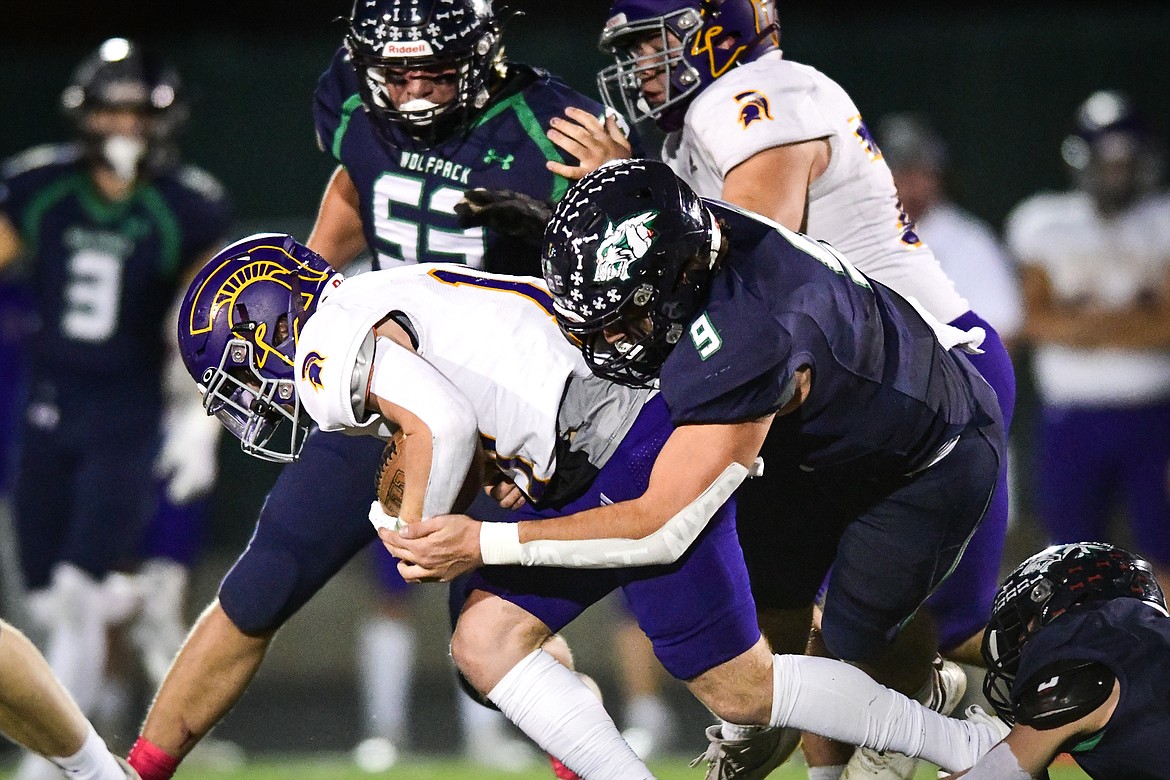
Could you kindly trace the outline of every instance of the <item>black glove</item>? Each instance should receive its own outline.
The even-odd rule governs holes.
[[[552,207],[547,203],[519,192],[504,189],[494,190],[475,188],[465,192],[462,200],[455,204],[454,210],[459,219],[460,226],[465,228],[482,226],[501,234],[517,237],[534,244],[539,244],[543,239],[545,227],[551,216]]]

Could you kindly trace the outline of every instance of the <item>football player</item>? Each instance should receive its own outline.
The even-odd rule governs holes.
[[[30,286],[40,326],[28,340],[27,388],[13,493],[22,563],[32,617],[48,632],[47,658],[83,712],[91,712],[103,676],[107,624],[127,616],[135,601],[127,582],[110,574],[138,562],[144,531],[155,505],[155,485],[149,477],[158,448],[164,408],[163,367],[172,326],[164,327],[174,296],[185,276],[217,248],[229,225],[229,208],[221,186],[207,172],[179,162],[177,134],[188,112],[178,74],[152,53],[123,38],[111,38],[80,63],[60,100],[80,139],[76,143],[36,147],[4,163],[0,191],[0,267],[27,254]],[[202,468],[196,461],[210,454],[189,452],[177,468]],[[42,761],[42,772],[57,772]]]
[[[983,690],[1000,716],[1014,727],[1004,740],[962,777],[969,779],[1021,780],[1047,776],[1044,770],[1060,752],[1068,752],[1090,777],[1147,780],[1166,777],[1164,746],[1170,734],[1166,705],[1170,695],[1170,628],[1166,600],[1148,561],[1106,543],[1084,542],[1050,547],[1023,562],[1007,577],[998,592],[982,649],[988,671]]]
[[[560,325],[577,341],[594,373],[626,384],[658,384],[676,428],[655,463],[648,490],[630,500],[538,523],[480,524],[458,515],[430,519],[383,536],[412,577],[448,576],[483,562],[581,566],[610,555],[614,536],[636,540],[626,565],[642,562],[657,541],[674,539],[695,520],[695,503],[733,462],[750,462],[766,432],[785,441],[768,468],[802,474],[782,496],[784,505],[808,527],[797,554],[806,560],[780,578],[789,598],[812,598],[831,564],[835,571],[825,605],[823,634],[832,654],[873,667],[898,664],[904,652],[933,655],[933,648],[899,642],[898,630],[953,567],[980,520],[995,483],[1005,437],[994,393],[956,348],[975,348],[982,333],[941,324],[922,309],[860,273],[834,249],[744,211],[699,197],[661,162],[636,160],[612,163],[581,179],[556,207],[546,235],[544,270]],[[717,742],[735,776],[762,777],[794,748],[772,717],[743,722],[734,727],[737,750]],[[771,702],[780,708],[798,697],[779,686]]]
[[[1170,468],[1170,197],[1160,190],[1161,145],[1133,103],[1121,92],[1106,90],[1093,93],[1077,110],[1073,132],[1061,149],[1076,188],[1032,195],[1014,208],[1005,226],[1008,244],[1020,263],[1024,294],[1024,335],[1035,347],[1033,366],[1040,403],[1035,490],[1038,513],[1053,543],[1107,538],[1117,502],[1123,500],[1136,550],[1150,562],[1164,587],[1170,574],[1170,492],[1166,481]]]
[[[499,491],[523,506],[512,519],[557,523],[553,518],[638,497],[656,477],[674,431],[662,396],[649,389],[627,388],[596,377],[555,325],[548,289],[537,278],[496,275],[447,264],[389,269],[344,279],[312,252],[285,235],[261,233],[225,248],[194,281],[181,312],[183,359],[204,393],[206,407],[251,450],[296,454],[309,416],[323,429],[385,440],[401,430],[404,489],[397,517],[374,501],[369,517],[383,532],[463,507],[482,479],[479,451],[506,480]],[[797,656],[777,660],[795,701],[772,702],[773,660],[758,628],[728,497],[749,471],[736,461],[692,505],[681,507],[665,532],[628,538],[611,524],[606,539],[557,541],[527,547],[525,562],[539,567],[490,566],[477,572],[455,594],[461,605],[450,652],[469,683],[543,747],[584,778],[650,778],[649,771],[622,739],[592,690],[543,649],[550,636],[599,599],[620,587],[665,666],[716,713],[745,722],[774,720],[827,729],[840,736],[927,751],[946,766],[965,767],[998,739],[997,731],[945,719],[839,663]],[[817,692],[860,677],[864,694],[825,709]],[[490,560],[492,536],[506,555],[517,522],[494,522],[482,542]],[[451,579],[463,562],[423,573],[408,555],[399,566],[424,578]],[[750,445],[735,457],[753,462]]]
[[[839,85],[817,70],[781,56],[778,17],[772,0],[614,0],[599,45],[615,59],[598,77],[605,102],[623,108],[634,121],[651,119],[667,134],[661,158],[701,196],[722,199],[818,239],[829,241],[864,273],[906,297],[912,297],[940,321],[965,329],[981,327],[986,333],[981,352],[970,359],[996,391],[1006,426],[1010,423],[1016,388],[1010,359],[997,334],[953,286],[901,207],[891,175],[853,100]],[[907,629],[925,642],[935,642],[954,661],[979,662],[979,638],[995,592],[1008,514],[1005,464],[993,503],[957,569]],[[744,521],[740,527],[765,632],[776,648],[797,652],[805,646],[811,604],[792,602],[768,550],[801,550],[801,525],[765,522],[775,514],[779,488],[748,482],[738,497]],[[888,681],[925,699],[937,685],[963,685],[961,669],[954,665],[923,664],[903,669],[904,682]],[[911,778],[915,764],[895,756],[857,755],[852,759],[854,776]],[[850,754],[845,749],[809,740],[804,749],[813,766],[825,766],[817,780],[837,777]],[[594,127],[558,124],[554,144],[568,134],[573,150],[604,148]],[[762,452],[766,461],[780,462],[782,442],[773,437]],[[779,570],[807,563],[797,554]],[[947,697],[952,707],[962,693],[952,687]],[[824,649],[814,633],[813,652]]]
[[[540,129],[571,106],[599,116],[605,109],[544,71],[505,59],[501,18],[482,0],[359,0],[352,7],[344,43],[318,82],[313,110],[319,146],[339,163],[326,187],[308,245],[339,269],[368,247],[378,268],[442,260],[495,271],[537,271],[539,253],[535,241],[461,222],[454,209],[467,189],[510,187],[542,202],[558,199],[569,181],[547,169],[546,162],[577,163],[551,144]],[[166,777],[242,694],[277,629],[353,557],[377,538],[364,517],[373,496],[372,477],[382,448],[376,440],[323,431],[309,438],[297,462],[285,467],[264,504],[252,542],[223,581],[217,598],[199,619],[154,701],[131,761],[145,777]],[[373,654],[410,652],[409,625],[393,618],[368,632]],[[406,695],[382,696],[378,715],[387,719]],[[291,460],[291,454],[261,453],[273,458]]]
[[[134,770],[112,754],[57,678],[42,655],[22,633],[0,619],[0,732],[27,749],[45,757],[67,776],[97,780],[125,780],[138,777]]]

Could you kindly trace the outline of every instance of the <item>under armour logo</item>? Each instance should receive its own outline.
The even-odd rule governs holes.
[[[514,158],[514,154],[500,155],[494,148],[488,150],[482,161],[489,164],[497,162],[500,163],[500,167],[504,170],[509,170]]]

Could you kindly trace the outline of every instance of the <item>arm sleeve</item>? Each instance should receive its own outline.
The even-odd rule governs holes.
[[[520,544],[517,523],[483,523],[480,530],[481,554],[485,564],[521,564],[527,566],[550,566],[574,568],[617,568],[667,564],[677,561],[695,541],[711,519],[750,473],[742,464],[734,463],[726,468],[707,489],[654,532],[640,539],[620,538],[578,540],[535,540]]]
[[[431,431],[432,462],[424,499],[423,518],[450,512],[466,479],[478,440],[478,422],[474,407],[462,392],[435,368],[418,355],[403,348],[390,339],[378,337],[370,382],[370,391],[373,395],[407,409],[421,419]]]

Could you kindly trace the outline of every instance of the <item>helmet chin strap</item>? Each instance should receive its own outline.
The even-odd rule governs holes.
[[[137,176],[139,164],[145,155],[147,148],[146,142],[142,138],[120,135],[114,135],[105,139],[100,147],[102,157],[118,178],[125,182],[131,181]]]

